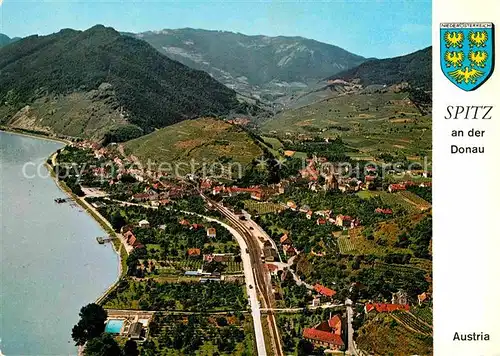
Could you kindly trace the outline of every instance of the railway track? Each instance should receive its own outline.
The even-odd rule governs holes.
[[[232,226],[245,240],[248,247],[248,251],[254,272],[256,287],[260,294],[264,303],[264,309],[267,309],[266,314],[273,344],[274,354],[280,356],[284,356],[282,349],[281,340],[277,326],[274,312],[272,311],[273,305],[273,299],[271,286],[268,282],[268,275],[261,260],[261,256],[262,252],[256,237],[254,237],[252,233],[231,211],[200,193],[202,197],[220,212],[229,222]]]

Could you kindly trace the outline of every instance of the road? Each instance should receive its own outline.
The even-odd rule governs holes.
[[[352,306],[352,301],[348,299],[345,302],[346,307],[347,311],[348,333],[348,348],[347,352],[351,355],[357,355],[357,352],[355,347],[353,338],[354,330],[352,326],[353,315],[354,313]]]
[[[273,294],[270,280],[270,276],[261,260],[261,256],[262,252],[258,241],[258,237],[254,235],[250,229],[231,211],[220,204],[210,199],[200,192],[201,196],[222,214],[243,239],[248,247],[248,255],[250,259],[255,280],[256,287],[260,293],[266,310],[267,318],[275,353],[275,355],[284,356],[282,349],[281,340],[274,313],[271,308],[273,307]]]

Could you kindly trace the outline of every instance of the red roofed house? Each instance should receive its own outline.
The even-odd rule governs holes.
[[[377,179],[376,178],[375,176],[367,175],[365,177],[365,183],[368,183],[373,182]]]
[[[303,331],[303,337],[313,343],[313,345],[320,347],[324,347],[331,350],[342,350],[346,347],[341,337],[342,333],[342,322],[339,316],[335,314],[335,316],[326,321],[321,322],[313,328],[305,328]]]
[[[376,303],[369,303],[365,304],[365,312],[368,313],[373,310],[375,310],[380,313],[385,312],[390,312],[388,313],[398,310],[402,310],[409,311],[410,309],[409,305],[407,304],[396,304]]]
[[[200,256],[201,252],[202,251],[198,248],[191,248],[187,250],[188,256],[194,256],[192,257]]]
[[[204,226],[200,224],[195,223],[191,225],[191,229],[196,230],[203,228]]]
[[[322,295],[330,298],[334,296],[336,293],[335,291],[327,287],[323,286],[319,284],[315,284],[314,286],[314,290],[320,294]]]
[[[261,200],[264,198],[264,194],[262,190],[258,189],[257,190],[253,190],[251,193],[251,197],[252,199],[260,201]]]
[[[349,216],[345,215],[337,215],[335,220],[335,224],[338,226],[343,227],[347,227],[351,226],[351,222],[353,221],[353,218]]]
[[[375,213],[379,213],[387,215],[393,214],[393,211],[392,210],[388,208],[384,209],[380,208],[376,208],[375,211]]]
[[[272,274],[276,274],[278,269],[278,266],[277,266],[273,264],[266,263],[265,265],[264,265],[267,270]]]
[[[287,257],[292,257],[296,255],[296,251],[294,247],[291,245],[284,245],[283,247],[283,251]]]
[[[322,218],[318,218],[316,222],[318,226],[319,225],[323,225],[326,224],[326,220]]]
[[[131,246],[135,249],[145,248],[144,247],[144,245],[140,243],[130,229],[123,234],[123,235],[126,240],[127,244]]]
[[[406,190],[406,185],[402,184],[390,184],[388,188],[388,191],[392,193],[393,192],[398,191],[402,191]]]
[[[182,219],[179,223],[181,224],[179,225],[185,226],[189,226],[191,225],[189,221],[185,219]]]
[[[335,334],[340,335],[342,334],[342,322],[339,316],[337,315],[336,315],[329,319],[328,324],[329,326]]]
[[[292,243],[292,241],[288,234],[284,234],[280,239],[280,243],[283,245],[291,245]]]
[[[424,293],[420,294],[417,296],[419,305],[420,305],[425,301],[428,299],[428,294],[426,292],[422,292]]]

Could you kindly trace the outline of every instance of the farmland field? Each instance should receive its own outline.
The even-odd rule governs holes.
[[[412,307],[410,312],[417,318],[421,320],[425,323],[431,326],[433,325],[433,317],[432,310],[430,307],[424,306],[426,307],[414,306],[416,307]]]
[[[339,250],[341,254],[350,254],[354,252],[355,251],[355,247],[351,240],[349,238],[343,237],[339,237],[338,240],[338,244]]]
[[[349,239],[353,247],[347,254],[356,255],[365,255],[372,254],[378,256],[384,256],[390,253],[410,253],[411,255],[411,250],[407,249],[394,247],[390,246],[382,246],[376,243],[375,241],[366,239],[362,234],[356,233],[352,233]]]
[[[431,156],[431,115],[422,116],[419,111],[408,98],[408,93],[384,92],[386,93],[362,93],[331,97],[303,107],[283,111],[273,118],[263,123],[262,132],[274,132],[285,137],[297,135],[330,137],[341,136],[346,144],[360,151],[356,154],[365,157],[372,157],[384,152],[409,156]]]
[[[262,154],[262,150],[244,130],[217,119],[207,118],[193,120],[188,120],[163,128],[152,133],[127,142],[125,148],[127,153],[135,155],[144,163],[149,160],[159,165],[165,170],[172,170],[177,163],[176,168],[183,171],[179,173],[192,173],[188,170],[202,170],[202,164],[208,164],[214,162],[236,162],[244,168],[254,159]],[[238,169],[236,165],[232,169]]]
[[[284,210],[284,209],[283,205],[275,203],[267,202],[259,202],[252,200],[248,200],[244,201],[245,206],[245,210],[246,210],[250,213],[255,212],[260,215],[270,213],[274,213],[279,211]]]
[[[417,354],[420,355],[431,355],[433,342],[431,336],[424,335],[411,331],[396,320],[391,315],[378,314],[374,319],[367,322],[358,330],[358,335],[356,342],[360,348],[370,354],[383,355],[405,356]]]
[[[425,210],[431,208],[431,204],[422,198],[415,194],[409,191],[403,191],[398,193],[399,194],[405,199],[406,199],[413,203],[415,206],[421,210]]]
[[[432,336],[432,328],[428,325],[424,323],[420,320],[410,313],[405,311],[396,311],[391,314],[396,320],[409,329],[414,331],[428,336]]]
[[[384,191],[362,191],[357,193],[358,196],[363,199],[368,199],[375,196],[379,196],[385,204],[389,205],[392,208],[396,208],[400,207],[409,213],[413,214],[421,212],[420,206],[419,206],[411,200],[405,196],[400,193],[408,193],[412,194],[411,199],[417,199],[412,196],[422,199],[411,192],[401,192],[391,193]],[[428,206],[430,204],[426,202]]]
[[[252,321],[250,315],[233,315],[229,314],[223,315],[207,315],[197,316],[177,315],[166,313],[158,313],[154,315],[153,326],[149,339],[153,344],[155,349],[153,354],[170,355],[184,355],[189,350],[188,354],[197,355],[247,355],[254,354],[254,343]],[[185,348],[179,349],[180,343],[186,343]],[[195,339],[199,341],[193,344],[191,340]],[[177,334],[177,339],[172,336]]]

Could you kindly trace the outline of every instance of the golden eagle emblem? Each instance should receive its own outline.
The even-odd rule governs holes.
[[[445,61],[447,62],[446,65],[448,67],[452,66],[455,67],[461,67],[464,59],[464,52],[462,51],[446,51],[444,57]]]
[[[485,31],[470,31],[468,37],[469,41],[469,45],[471,48],[475,46],[478,47],[486,47],[486,43],[488,39],[488,33]]]
[[[477,66],[483,68],[486,66],[486,62],[488,58],[488,53],[485,51],[469,51],[468,58],[470,61],[472,66],[476,65]]]
[[[457,81],[457,83],[461,83],[464,82],[467,84],[471,83],[473,84],[480,78],[485,74],[481,71],[474,68],[471,69],[470,70],[468,66],[463,69],[458,69],[447,73],[451,76],[450,77]]]
[[[446,31],[444,35],[444,38],[446,45],[447,48],[451,47],[455,47],[462,48],[464,39],[464,33],[461,31]]]

